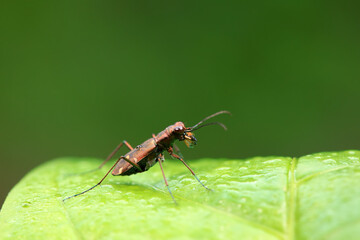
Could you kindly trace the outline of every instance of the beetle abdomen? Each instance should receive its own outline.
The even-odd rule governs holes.
[[[130,175],[146,171],[151,167],[156,164],[156,155],[157,154],[153,153],[151,154],[139,161],[137,163],[141,169],[141,172],[140,170],[129,163],[122,159],[123,160],[120,160],[125,162],[121,164],[123,166],[121,167],[115,168],[111,174],[116,176],[119,175]]]
[[[156,159],[158,155],[155,150],[156,146],[154,139],[149,139],[125,155],[123,156],[128,159],[132,162],[137,164],[141,170],[135,167],[131,164],[123,159],[121,159],[112,171],[112,175],[116,176],[119,175],[130,175],[146,171],[152,166],[156,163]]]

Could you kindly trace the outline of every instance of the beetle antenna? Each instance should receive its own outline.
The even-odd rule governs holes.
[[[223,123],[217,122],[210,122],[212,123],[208,123],[195,127],[197,128],[192,128],[191,131],[194,131],[206,126],[213,125],[218,125],[222,127],[226,132],[227,128]]]
[[[232,114],[228,111],[220,111],[218,112],[213,114],[205,118],[192,127],[190,127],[188,131],[191,131],[195,129],[199,129],[197,127],[201,124],[207,120],[212,118],[218,115],[223,114],[227,114],[231,115]],[[217,123],[216,123],[216,124],[220,125]],[[222,125],[224,126],[223,123]],[[203,126],[205,126],[204,124]],[[226,127],[225,128],[226,130]]]

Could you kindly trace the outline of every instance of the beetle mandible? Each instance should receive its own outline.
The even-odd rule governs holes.
[[[64,201],[70,198],[78,196],[91,190],[100,185],[110,172],[115,176],[122,175],[130,175],[147,171],[150,168],[158,162],[161,169],[165,184],[174,202],[176,203],[175,199],[170,189],[163,169],[162,162],[164,161],[163,152],[166,151],[173,157],[180,160],[190,171],[199,183],[205,188],[210,191],[199,179],[194,172],[183,159],[178,148],[175,144],[175,140],[182,141],[190,148],[197,144],[197,140],[192,132],[206,126],[213,125],[218,125],[227,130],[226,126],[219,122],[213,122],[202,124],[204,122],[209,119],[221,114],[227,114],[231,115],[231,113],[227,111],[220,111],[205,118],[193,126],[191,127],[185,127],[184,122],[177,122],[174,124],[167,127],[157,135],[153,134],[151,138],[134,148],[125,140],[120,143],[115,149],[98,168],[99,169],[103,167],[116,153],[124,145],[129,148],[130,151],[126,154],[120,157],[105,175],[97,184],[82,192],[68,197],[62,200]]]

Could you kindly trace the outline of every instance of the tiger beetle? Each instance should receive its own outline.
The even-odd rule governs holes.
[[[198,142],[193,133],[193,132],[203,127],[211,125],[219,125],[225,130],[227,130],[226,126],[219,122],[213,122],[202,124],[207,120],[221,114],[227,114],[231,115],[231,113],[227,111],[220,111],[205,118],[193,126],[186,128],[183,122],[178,122],[168,127],[157,135],[153,134],[151,138],[134,148],[125,140],[121,142],[97,169],[102,168],[116,153],[124,145],[131,150],[128,153],[120,157],[105,175],[97,184],[82,192],[68,197],[62,200],[64,201],[70,198],[81,195],[91,190],[100,185],[110,172],[115,176],[121,175],[121,176],[134,174],[144,172],[153,166],[158,162],[161,169],[165,184],[174,202],[176,203],[175,199],[169,187],[163,168],[162,163],[165,160],[162,152],[166,151],[173,157],[181,161],[189,170],[200,184],[207,190],[211,190],[204,185],[189,166],[183,159],[178,147],[174,144],[175,140],[184,141],[187,147],[191,148]]]

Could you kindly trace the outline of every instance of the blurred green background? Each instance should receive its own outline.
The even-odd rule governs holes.
[[[104,158],[124,138],[134,146],[176,121],[183,121],[190,126],[209,114],[225,109],[232,112],[234,116],[220,116],[215,119],[227,124],[229,131],[213,126],[199,130],[196,134],[199,142],[195,149],[187,149],[183,144],[179,144],[186,159],[206,157],[244,158],[259,155],[298,156],[315,152],[360,148],[360,113],[358,108],[360,80],[360,35],[358,6],[350,1],[322,1],[116,1],[2,1],[0,9],[0,117],[1,135],[0,206],[10,188],[27,172],[44,161],[63,156],[86,156]]]

